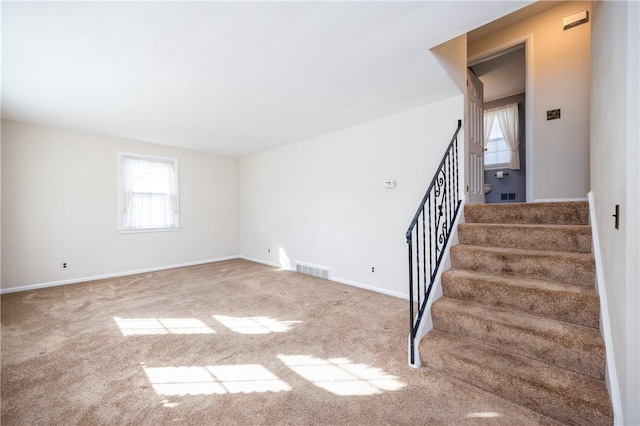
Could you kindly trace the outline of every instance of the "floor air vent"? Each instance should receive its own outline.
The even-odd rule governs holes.
[[[313,265],[305,263],[297,262],[296,265],[296,272],[317,277],[329,280],[331,279],[331,268],[323,266]]]
[[[517,194],[515,193],[501,193],[501,197],[500,200],[503,201],[517,201]]]

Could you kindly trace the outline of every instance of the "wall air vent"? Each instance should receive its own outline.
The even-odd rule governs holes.
[[[581,10],[563,18],[563,30],[567,30],[576,26],[580,25],[589,21],[588,10]]]
[[[300,262],[296,262],[296,272],[308,275],[325,279],[330,280],[331,278],[331,269],[330,267],[314,265],[306,263]]]

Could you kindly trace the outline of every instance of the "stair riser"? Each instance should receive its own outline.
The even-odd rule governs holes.
[[[499,370],[491,369],[452,354],[443,354],[433,351],[429,351],[422,356],[424,366],[445,372],[458,379],[474,385],[532,410],[569,424],[588,425],[602,425],[611,424],[611,413],[605,405],[600,405],[573,398],[572,389],[559,389],[529,382],[523,379],[506,374]]]
[[[589,211],[587,202],[563,202],[561,203],[529,203],[499,204],[467,204],[465,207],[465,221],[469,223],[487,223],[542,224],[573,225],[589,225]]]
[[[557,251],[571,252],[590,253],[592,242],[591,232],[589,227],[564,228],[556,229],[548,227],[535,227],[501,226],[482,224],[466,223],[459,225],[458,231],[459,243],[464,244],[523,249]]]
[[[432,307],[432,317],[434,329],[461,337],[492,345],[506,352],[517,354],[538,360],[554,366],[599,379],[604,379],[605,363],[604,347],[599,341],[592,339],[584,339],[562,330],[554,330],[547,332],[511,324],[494,318],[490,319],[449,309],[436,302]]]
[[[595,328],[599,328],[599,301],[596,293],[578,293],[570,289],[564,290],[547,291],[539,289],[521,288],[498,281],[493,281],[480,278],[473,278],[461,277],[445,272],[442,277],[442,285],[444,296],[486,305],[523,311],[530,314],[551,318],[582,326]]]
[[[595,283],[595,264],[593,258],[589,256],[572,257],[568,256],[556,256],[543,253],[524,256],[513,254],[484,251],[478,248],[462,245],[455,245],[451,251],[452,267],[508,277],[527,278],[593,287]]]

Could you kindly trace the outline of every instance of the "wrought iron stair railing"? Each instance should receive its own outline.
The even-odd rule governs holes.
[[[416,365],[415,342],[419,327],[427,306],[427,302],[440,266],[461,202],[459,194],[459,161],[457,140],[462,121],[458,119],[458,125],[436,172],[418,209],[406,233],[408,248],[409,278],[410,326],[409,360],[411,365]],[[414,305],[418,306],[417,313]]]

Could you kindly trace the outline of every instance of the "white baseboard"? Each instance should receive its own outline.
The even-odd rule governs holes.
[[[408,294],[403,293],[391,290],[384,289],[379,287],[372,286],[350,280],[337,277],[332,277],[330,281],[348,285],[379,293],[403,299],[408,300]],[[250,261],[281,269],[295,271],[295,268],[284,268],[279,264],[252,257],[241,255],[239,258]]]
[[[596,214],[593,193],[589,191],[588,195],[590,218],[590,222],[592,229],[592,235],[593,253],[596,265],[596,289],[598,293],[600,301],[600,330],[605,344],[606,358],[606,380],[610,395],[614,414],[614,425],[624,425],[621,398],[613,349],[613,345],[609,315],[608,310],[607,298],[599,240]]]
[[[104,279],[138,274],[159,271],[203,264],[235,259],[239,258],[239,256],[229,256],[217,258],[163,266],[140,269],[100,275],[83,277],[65,280],[41,283],[22,286],[4,288],[0,289],[0,294],[4,294],[16,292],[32,290],[64,285],[73,284]]]
[[[549,202],[567,202],[584,201],[588,201],[588,198],[554,198],[552,199],[534,199],[533,201],[534,203]]]
[[[51,282],[40,283],[22,286],[4,288],[0,289],[0,294],[5,294],[9,293],[33,290],[64,285],[73,284],[104,279],[158,271],[178,268],[235,259],[241,259],[281,269],[285,269],[279,264],[252,257],[240,255],[230,256],[184,263],[155,267],[91,276]],[[383,294],[408,300],[408,295],[403,293],[372,286],[341,278],[333,278],[332,281],[372,291]]]
[[[340,278],[333,277],[331,281],[334,281],[339,283],[348,285],[371,291],[391,296],[407,300],[409,300],[409,295],[407,294],[391,290],[384,289],[379,287],[372,286],[349,280]]]
[[[281,269],[285,269],[287,268],[283,268],[280,264],[263,260],[261,259],[251,257],[242,255],[237,256],[237,258],[243,259],[249,261],[262,264],[273,267]]]

